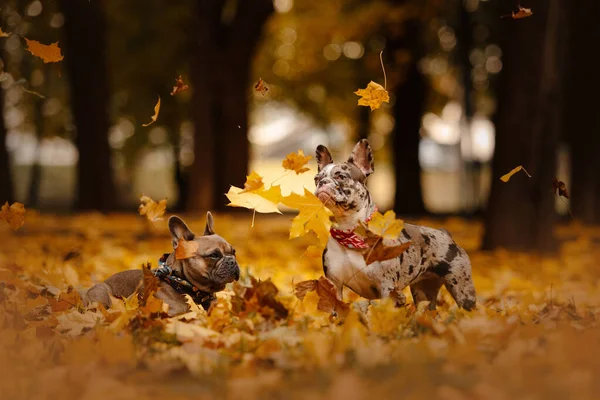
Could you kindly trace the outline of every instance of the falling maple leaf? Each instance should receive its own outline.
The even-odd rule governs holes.
[[[146,127],[150,125],[155,122],[156,122],[160,110],[161,102],[160,96],[158,96],[158,100],[154,108],[154,114],[151,118],[151,122],[150,122],[146,124],[142,124],[142,126]]]
[[[527,8],[521,7],[519,4],[517,12],[514,12],[514,11],[510,14],[501,16],[501,18],[511,17],[511,18],[515,19],[519,19],[528,17],[533,15],[532,9],[531,8]]]
[[[527,174],[527,176],[531,178],[531,176],[523,166],[519,165],[513,169],[508,173],[504,175],[500,178],[503,182],[508,182],[513,175],[522,170]]]
[[[255,192],[264,189],[264,185],[263,178],[259,174],[254,171],[252,171],[250,175],[248,175],[245,183],[244,186],[243,192]]]
[[[259,92],[264,96],[268,90],[269,90],[264,81],[262,78],[259,78],[259,79],[255,85],[254,88],[257,92]]]
[[[298,153],[289,153],[283,161],[282,165],[284,169],[294,171],[297,175],[308,171],[311,169],[304,167],[312,157],[310,156],[305,156],[303,150],[298,150]]]
[[[188,89],[190,87],[189,86],[184,84],[181,74],[176,79],[176,86],[174,86],[172,91],[169,95],[173,96],[178,93],[182,92]]]
[[[0,30],[0,38],[3,37],[8,37],[12,34],[9,32],[4,32],[1,27]]]
[[[355,94],[361,97],[358,101],[358,106],[369,106],[371,110],[374,110],[380,108],[383,102],[389,103],[390,98],[388,93],[386,89],[378,83],[371,81],[365,89],[358,89]]]
[[[329,230],[331,226],[330,217],[332,214],[314,194],[305,188],[304,195],[293,193],[283,198],[282,203],[291,208],[299,210],[299,214],[293,218],[290,230],[290,239],[296,238],[304,235],[310,231],[314,231],[321,243],[325,245],[329,237]]]
[[[138,209],[140,215],[145,215],[148,220],[152,222],[161,220],[166,210],[167,203],[167,199],[164,199],[158,202],[158,203],[148,196],[142,195],[140,199],[141,204]]]
[[[404,226],[404,221],[397,219],[394,211],[390,210],[383,215],[376,211],[369,222],[361,224],[356,228],[355,232],[364,238],[365,242],[369,247],[362,252],[367,265],[377,261],[385,261],[397,257],[410,247],[411,242],[402,243],[398,238]]]
[[[555,192],[558,196],[562,196],[568,199],[570,198],[569,195],[568,191],[564,182],[559,180],[555,178],[553,181],[553,188]]]
[[[195,254],[196,255],[199,247],[199,243],[195,241],[187,241],[183,239],[179,239],[177,246],[175,250],[175,255],[177,260],[192,258]]]
[[[317,308],[318,310],[330,313],[335,313],[342,317],[346,317],[350,310],[349,305],[338,298],[337,291],[334,284],[330,280],[323,276],[322,276],[317,280],[311,280],[300,282],[295,285],[295,296],[302,301],[308,292],[315,291],[319,297]]]
[[[44,63],[58,62],[63,60],[64,56],[61,54],[61,50],[57,42],[52,43],[48,45],[44,45],[37,41],[25,38],[27,46],[26,50],[27,50],[33,55],[38,57],[42,59]]]
[[[25,220],[24,216],[25,212],[25,208],[23,204],[16,202],[9,206],[7,201],[0,209],[0,220],[4,220],[12,229],[16,231],[18,229],[23,225]]]
[[[378,211],[374,213],[371,219],[368,223],[368,230],[372,232],[376,235],[388,239],[397,239],[404,227],[404,222],[396,218],[395,211],[389,210],[383,215]]]

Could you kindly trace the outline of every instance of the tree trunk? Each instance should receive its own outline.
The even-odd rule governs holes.
[[[273,11],[273,4],[271,0],[247,1],[235,1],[235,10],[230,9],[232,3],[224,1],[198,0],[197,19],[194,35],[198,40],[190,78],[194,92],[192,96],[193,117],[196,129],[194,150],[195,156],[190,171],[190,180],[188,196],[186,203],[188,210],[224,209],[226,204],[225,194],[231,185],[243,186],[249,165],[248,118],[248,89],[253,55],[264,24]]]
[[[9,155],[6,146],[6,139],[7,133],[6,126],[4,122],[4,92],[0,84],[0,205],[7,201],[12,203],[14,201],[13,194],[13,190],[10,164],[9,159]]]
[[[101,1],[61,0],[61,6],[65,19],[65,60],[70,82],[71,106],[77,131],[75,142],[79,152],[79,159],[77,171],[77,195],[76,208],[80,210],[92,210],[109,211],[116,207],[116,196],[111,165],[111,151],[108,141],[108,132],[110,125],[108,112],[109,102],[109,81],[107,71],[106,46],[106,19]]]
[[[590,43],[598,43],[600,39],[600,27],[595,20],[600,10],[600,2],[591,2],[575,1],[570,4],[568,13],[570,34],[569,33],[568,79],[569,85],[566,86],[565,129],[571,152],[571,186],[570,190],[571,204],[571,210],[574,218],[587,224],[600,223],[600,177],[598,173],[600,169],[600,118],[595,116],[597,105],[596,95],[600,90],[600,77],[595,66],[589,59]]]
[[[561,95],[560,74],[564,57],[564,39],[566,22],[563,17],[566,0],[551,0],[539,4],[537,8],[532,4],[533,9],[539,10],[536,18],[530,18],[527,24],[521,24],[519,20],[507,20],[504,25],[503,40],[503,70],[500,77],[496,121],[497,132],[493,168],[492,188],[486,214],[483,249],[491,249],[501,247],[509,249],[547,252],[555,249],[552,231],[555,214],[552,184],[556,169],[557,147],[560,128]],[[516,174],[506,184],[498,178],[518,165],[523,165],[533,177],[529,178],[523,173]]]
[[[421,119],[424,109],[426,86],[425,78],[418,68],[421,27],[421,22],[417,20],[410,20],[405,23],[405,28],[402,37],[390,37],[388,43],[389,52],[388,56],[393,58],[398,51],[410,51],[410,60],[403,70],[402,79],[395,87],[393,91],[396,99],[393,108],[393,113],[395,121],[392,135],[394,155],[395,186],[395,204],[394,209],[397,214],[420,215],[426,212],[423,201],[421,181],[421,170],[419,160],[419,150]]]

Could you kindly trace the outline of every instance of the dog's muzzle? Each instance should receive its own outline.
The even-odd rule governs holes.
[[[240,276],[240,270],[236,260],[234,256],[226,256],[220,262],[214,275],[215,279],[223,283],[228,283],[239,280]]]

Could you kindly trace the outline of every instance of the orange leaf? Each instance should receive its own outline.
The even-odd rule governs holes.
[[[298,299],[302,300],[308,292],[315,291],[319,297],[319,301],[317,305],[318,310],[331,313],[335,312],[342,317],[344,317],[349,313],[350,309],[349,305],[338,298],[335,286],[330,280],[322,276],[317,280],[311,280],[300,282],[295,285],[295,294]]]
[[[244,189],[243,192],[249,192],[256,191],[260,190],[264,188],[264,184],[261,176],[259,175],[254,171],[252,171],[250,175],[247,176],[247,179],[244,185]]]
[[[178,93],[186,90],[190,87],[189,86],[184,84],[183,80],[181,75],[176,78],[176,86],[174,86],[172,91],[169,95],[173,96]]]
[[[365,89],[358,89],[355,94],[361,97],[358,101],[358,105],[363,106],[370,106],[371,111],[380,108],[382,103],[385,102],[389,103],[389,95],[386,89],[378,83],[371,81]]]
[[[25,38],[26,43],[28,47],[26,49],[32,54],[42,59],[44,63],[58,62],[63,60],[64,56],[61,54],[61,50],[57,42],[52,43],[48,45],[44,45],[37,41]]]
[[[18,229],[24,224],[25,218],[24,220],[25,209],[23,204],[16,202],[9,206],[7,201],[0,209],[0,220],[4,220],[12,229],[16,231]]]
[[[259,78],[259,79],[255,85],[254,87],[256,91],[261,93],[264,96],[269,89],[268,88],[262,78]]]
[[[527,174],[527,176],[531,178],[531,175],[527,172],[523,166],[519,165],[513,169],[508,173],[504,175],[500,178],[503,182],[508,182],[513,175],[522,170]]]
[[[3,32],[1,28],[0,29],[0,37],[8,37],[12,34],[9,32]]]
[[[140,215],[145,215],[149,221],[156,221],[161,220],[166,210],[167,201],[165,198],[157,203],[151,198],[142,194],[140,200],[142,204],[141,204],[138,209]]]
[[[198,243],[194,241],[187,241],[183,239],[179,239],[177,247],[175,250],[175,255],[177,260],[192,258],[196,254],[199,247]]]
[[[161,102],[160,96],[158,96],[158,100],[154,108],[154,114],[151,118],[151,122],[150,122],[146,124],[142,124],[142,126],[146,127],[150,125],[155,122],[156,122],[160,110]]]
[[[289,170],[296,172],[296,174],[300,174],[309,171],[309,168],[304,167],[312,157],[310,156],[305,156],[303,150],[298,150],[298,153],[291,153],[286,156],[286,159],[283,160],[282,165],[284,169]]]

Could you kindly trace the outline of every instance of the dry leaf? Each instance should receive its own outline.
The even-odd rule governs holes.
[[[8,37],[12,34],[9,32],[4,32],[1,27],[0,30],[0,38],[4,37]]]
[[[264,188],[264,184],[261,176],[252,170],[244,185],[244,189],[232,186],[226,195],[231,202],[227,206],[248,208],[260,213],[281,213],[278,206],[282,198],[280,186],[274,185],[267,189]]]
[[[396,219],[395,211],[389,210],[383,215],[379,212],[375,212],[368,224],[368,230],[378,236],[388,239],[397,239],[404,227],[403,221]]]
[[[365,106],[369,106],[373,110],[380,108],[383,102],[389,103],[389,95],[386,89],[378,83],[371,81],[365,89],[358,89],[355,94],[361,97],[358,101],[358,105]]]
[[[259,92],[264,96],[269,89],[268,88],[262,78],[259,78],[259,79],[255,85],[254,88],[257,92]]]
[[[141,283],[141,291],[138,292],[138,296],[140,305],[144,306],[147,302],[151,295],[152,295],[158,291],[159,280],[154,274],[151,270],[151,267],[149,263],[142,265],[143,277]]]
[[[156,122],[160,110],[161,102],[160,96],[158,96],[158,100],[154,108],[154,114],[151,118],[151,122],[150,122],[146,124],[142,124],[142,126],[146,127],[150,125],[155,122]]]
[[[308,171],[311,169],[304,167],[312,157],[310,156],[305,156],[303,150],[298,150],[298,153],[289,153],[283,161],[282,165],[284,169],[294,171],[297,175]]]
[[[525,8],[520,6],[519,5],[518,10],[515,14],[514,10],[512,13],[512,18],[514,19],[518,19],[528,17],[532,15],[533,15],[532,9],[530,8]]]
[[[194,257],[197,253],[199,247],[199,243],[195,241],[187,241],[183,239],[179,239],[177,247],[175,250],[175,255],[177,260],[187,259]]]
[[[263,178],[254,171],[252,171],[250,175],[248,175],[245,183],[244,186],[243,192],[249,192],[258,191],[264,188]]]
[[[27,50],[32,54],[42,59],[44,63],[58,62],[63,60],[64,56],[61,54],[61,50],[57,42],[52,43],[48,45],[44,45],[39,42],[25,38],[27,46],[26,50]]]
[[[4,220],[12,229],[16,231],[18,229],[23,225],[25,220],[24,216],[25,212],[25,208],[23,204],[16,202],[9,206],[7,201],[0,209],[0,220]]]
[[[284,319],[288,317],[288,311],[283,304],[276,299],[276,297],[279,291],[270,278],[264,281],[258,280],[251,276],[251,287],[244,286],[236,282],[233,286],[235,295],[232,299],[232,308],[235,313],[243,313],[242,316],[256,312],[268,319]]]
[[[408,242],[402,243],[398,240],[386,240],[380,237],[368,238],[365,241],[369,247],[369,248],[363,251],[363,257],[367,265],[377,261],[380,262],[393,259],[399,256],[411,246],[412,242]]]
[[[163,199],[157,203],[152,199],[148,196],[142,195],[140,199],[141,203],[138,209],[140,215],[145,215],[148,220],[153,222],[156,221],[161,220],[166,210],[167,203],[167,199]]]
[[[553,181],[553,188],[555,192],[558,196],[562,196],[568,199],[570,198],[569,195],[568,191],[564,182],[559,180],[555,178]]]
[[[295,285],[295,296],[302,301],[308,292],[315,291],[319,297],[319,301],[316,309],[330,313],[335,313],[344,318],[350,310],[349,305],[338,298],[337,291],[334,284],[328,279],[322,276],[317,280],[312,280],[300,282]]]
[[[508,182],[513,175],[522,170],[527,174],[527,176],[531,178],[531,176],[526,170],[523,166],[520,165],[516,167],[508,173],[504,175],[500,178],[503,182]]]
[[[184,84],[183,80],[181,75],[176,78],[176,86],[174,86],[172,91],[169,95],[173,96],[176,94],[186,90],[190,87],[189,86]]]
[[[305,188],[304,195],[293,193],[283,198],[282,203],[291,208],[298,209],[299,213],[292,221],[292,226],[290,229],[290,239],[296,238],[304,235],[310,231],[314,232],[324,246],[329,238],[329,232],[331,225],[330,219],[331,213],[316,196]]]

